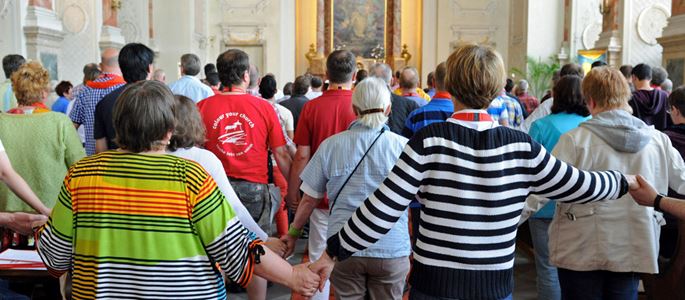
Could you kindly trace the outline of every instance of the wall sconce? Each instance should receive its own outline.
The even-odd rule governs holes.
[[[602,0],[599,5],[599,11],[601,15],[606,15],[610,14],[612,9],[611,0]]]

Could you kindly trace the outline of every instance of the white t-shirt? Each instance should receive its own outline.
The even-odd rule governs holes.
[[[551,114],[551,108],[553,104],[553,97],[540,104],[528,117],[527,117],[523,123],[518,129],[523,132],[528,133],[532,125],[535,121],[544,117]]]
[[[319,91],[313,91],[311,90],[305,94],[305,97],[311,100],[312,99],[316,98],[322,95],[324,93]]]
[[[284,126],[285,130],[288,131],[294,131],[294,118],[291,111],[285,107],[279,104],[275,104],[279,114],[279,118],[281,122],[281,125]]]
[[[248,211],[241,202],[231,186],[221,162],[213,153],[207,150],[195,147],[187,149],[179,149],[173,152],[169,152],[169,154],[197,162],[213,177],[218,187],[225,197],[236,214],[243,226],[257,235],[257,237],[264,241],[269,237],[257,224],[253,219]]]

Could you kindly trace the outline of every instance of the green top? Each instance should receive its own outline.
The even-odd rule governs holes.
[[[70,166],[85,156],[85,152],[73,124],[66,115],[54,112],[33,114],[0,114],[0,139],[4,145],[8,156],[13,167],[17,172],[28,184],[45,205],[50,208],[54,207],[63,180]],[[4,185],[0,185],[0,211],[15,212],[35,212],[32,208],[21,200]]]

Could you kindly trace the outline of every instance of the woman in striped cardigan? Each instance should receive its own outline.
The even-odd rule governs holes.
[[[324,276],[329,274],[336,260],[342,260],[372,244],[389,231],[413,198],[422,204],[418,239],[414,251],[410,299],[511,299],[513,284],[513,265],[517,226],[526,197],[532,193],[560,201],[580,203],[617,198],[626,193],[635,179],[615,171],[585,172],[556,159],[525,133],[500,126],[485,111],[491,100],[497,97],[505,82],[505,69],[500,55],[490,48],[474,45],[465,45],[456,49],[447,61],[446,88],[453,97],[455,112],[447,122],[432,124],[414,135],[388,177],[352,216],[340,232],[329,238],[326,254],[310,268]]]
[[[129,86],[118,99],[113,112],[113,122],[119,149],[102,153],[82,159],[70,168],[64,181],[49,222],[36,233],[38,252],[51,273],[58,276],[65,272],[73,272],[72,295],[74,299],[225,299],[227,295],[221,271],[230,279],[243,285],[248,284],[254,273],[269,280],[283,284],[304,295],[313,295],[320,278],[302,265],[293,267],[269,249],[243,226],[215,182],[198,163],[165,153],[174,128],[174,97],[164,84],[153,81],[140,81]]]

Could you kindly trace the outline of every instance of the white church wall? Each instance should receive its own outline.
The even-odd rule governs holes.
[[[454,0],[450,1],[424,1],[423,30],[423,43],[424,51],[422,56],[423,62],[422,78],[424,82],[428,73],[432,71],[439,62],[445,61],[458,44],[464,42],[476,42],[490,45],[499,51],[506,63],[508,59],[510,1],[492,0],[484,1],[462,0]]]
[[[209,1],[208,19],[208,38],[213,41],[207,48],[207,62],[214,63],[219,54],[229,48],[239,48],[250,54],[251,61],[260,67],[260,74],[272,73],[276,76],[279,88],[283,86],[285,82],[295,80],[295,0],[284,0],[280,1],[270,0],[223,0],[219,1]]]
[[[0,57],[9,54],[18,54],[26,56],[26,39],[23,32],[23,27],[25,23],[27,0],[0,0]],[[0,78],[4,81],[4,72],[0,72]]]
[[[564,5],[563,1],[536,0],[528,0],[528,21],[527,55],[533,58],[545,61],[551,56],[556,55],[563,40],[564,10]]]
[[[155,0],[153,3],[153,22],[156,48],[160,50],[156,59],[155,66],[164,70],[166,74],[167,83],[177,80],[180,76],[180,71],[178,65],[180,58],[183,54],[191,52],[192,48],[194,25],[194,6],[192,1],[184,0]]]
[[[661,37],[664,28],[671,14],[671,0],[652,0],[650,1],[624,1],[625,8],[622,13],[625,13],[624,24],[621,24],[623,31],[622,42],[623,46],[622,51],[622,58],[623,64],[631,64],[646,63],[652,65],[661,65],[663,49],[655,39]]]
[[[82,82],[83,76],[82,70],[84,65],[90,63],[99,63],[100,59],[98,43],[102,21],[102,3],[99,1],[83,0],[62,0],[56,2],[56,12],[61,19],[63,24],[64,38],[62,42],[62,49],[58,67],[60,80],[70,80],[72,84],[77,85]]]

